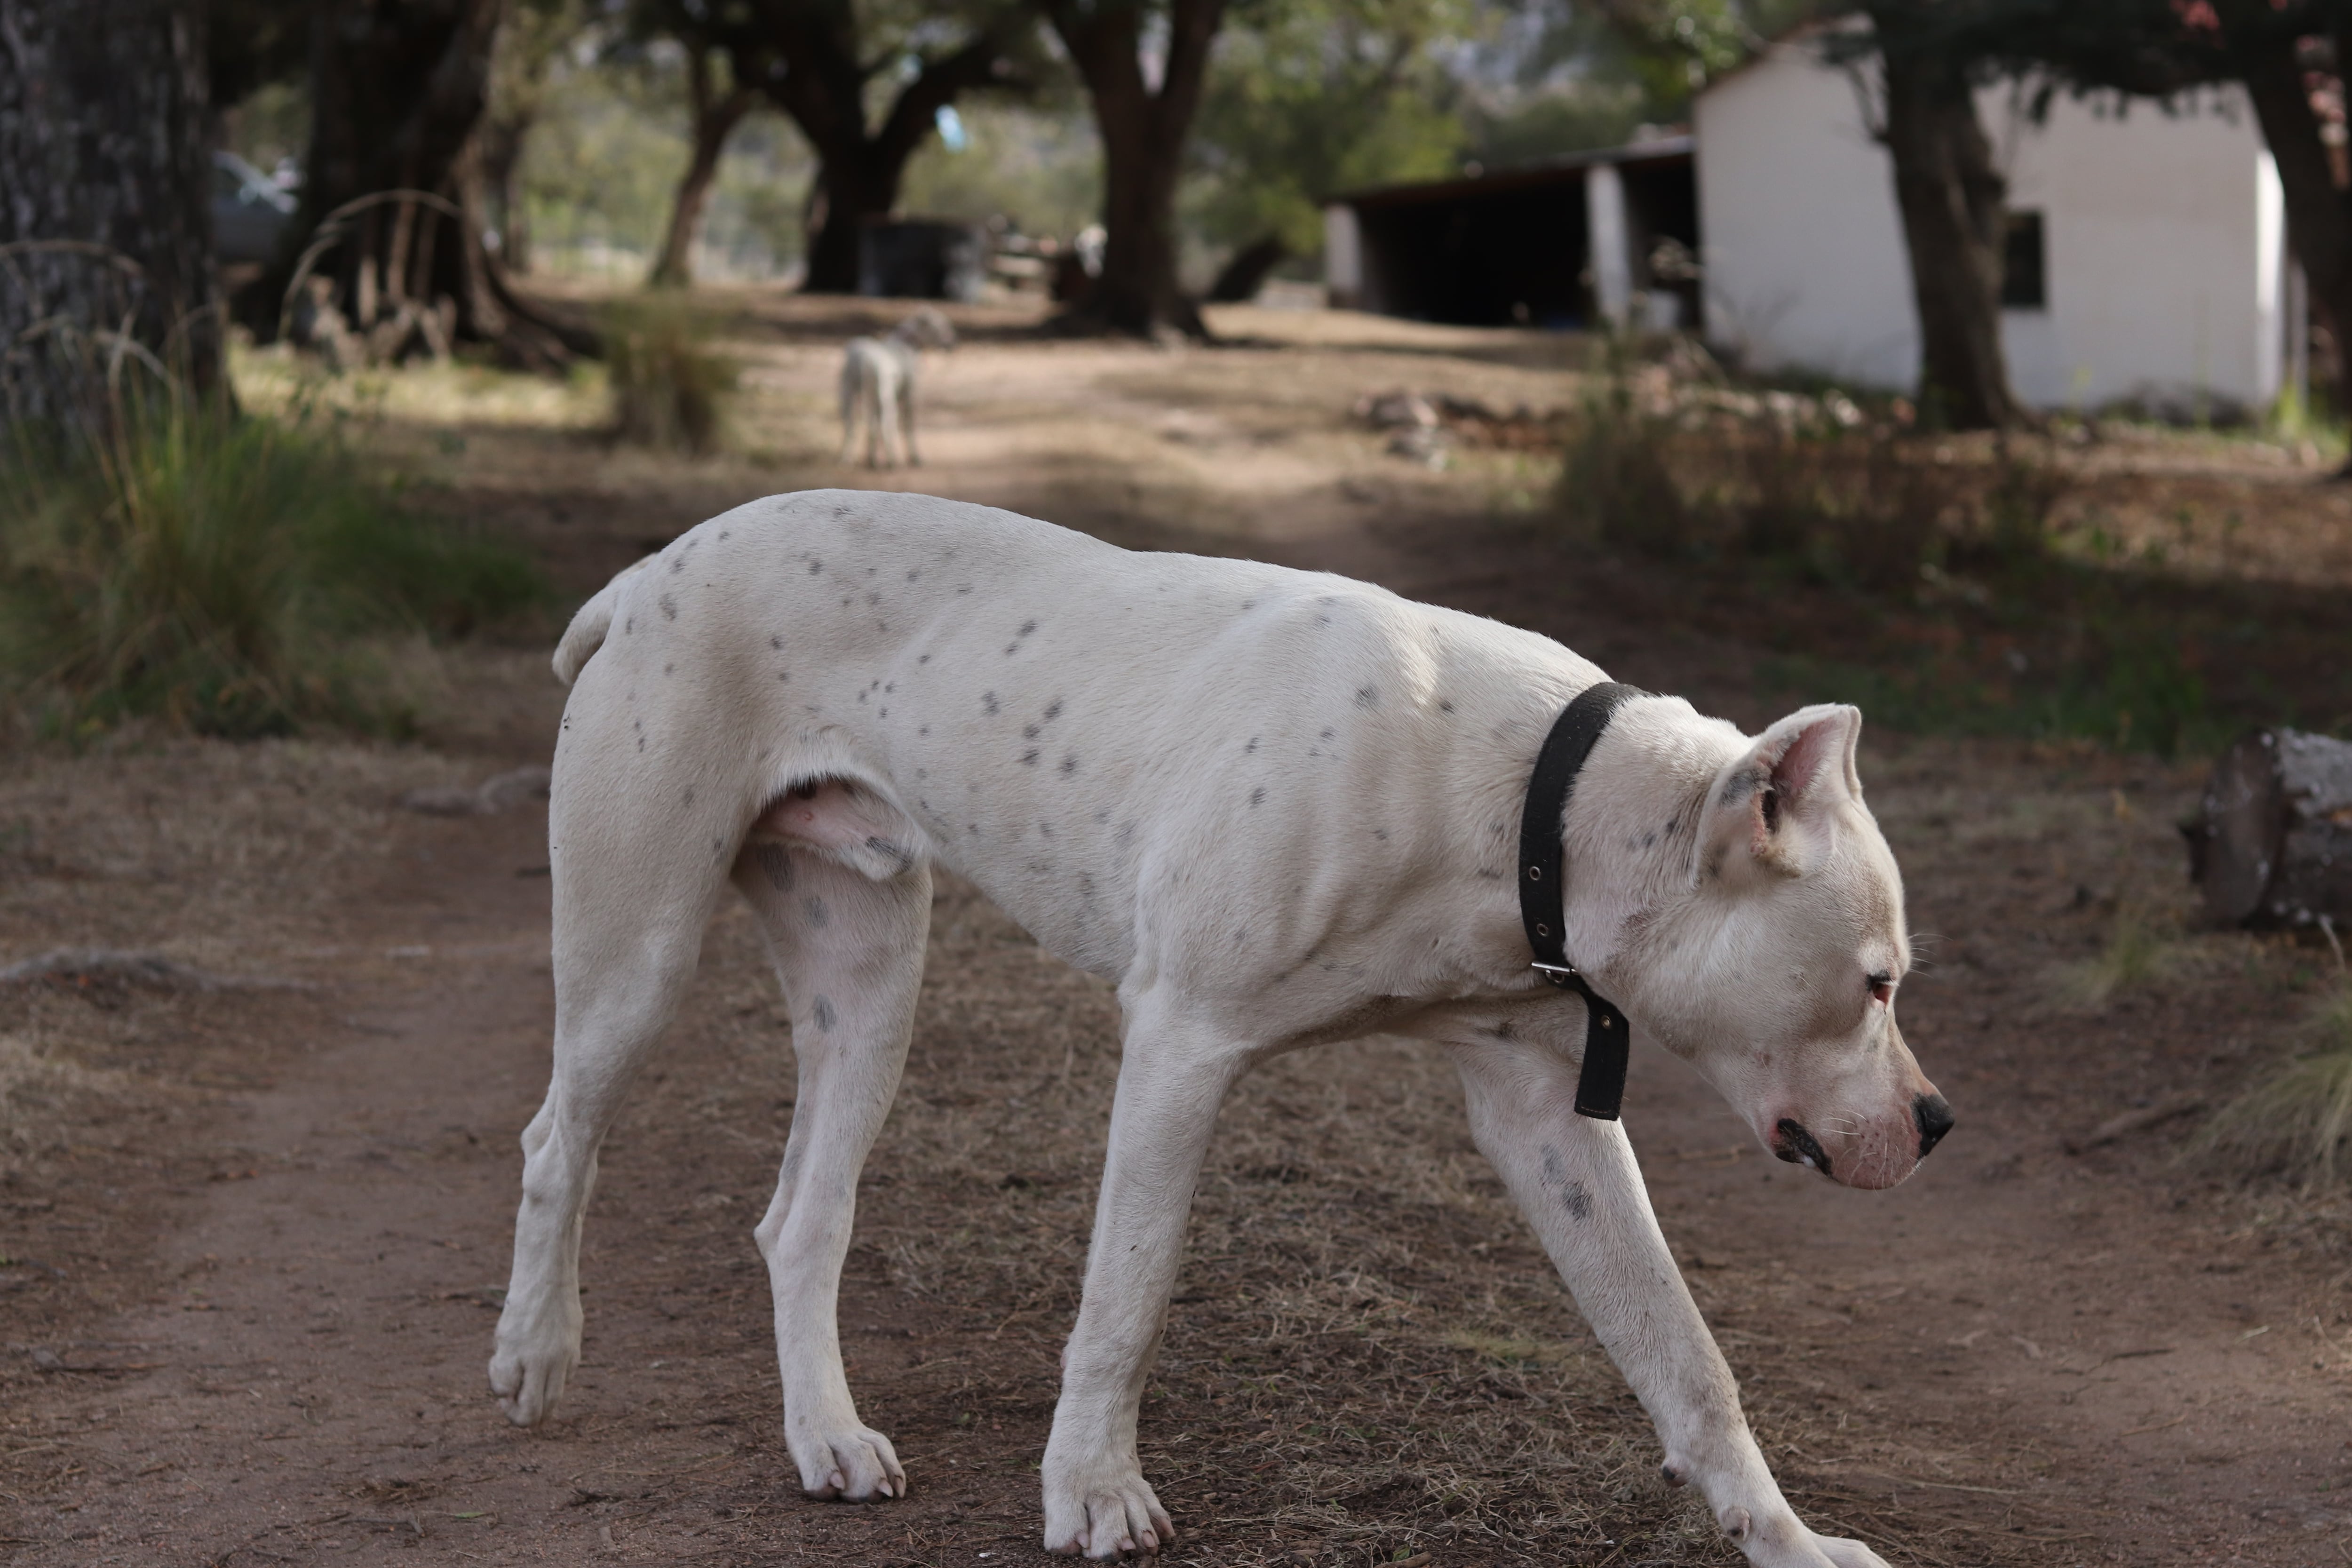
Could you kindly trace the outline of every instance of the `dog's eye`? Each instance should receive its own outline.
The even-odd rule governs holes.
[[[1867,982],[1874,1000],[1881,1004],[1890,1004],[1895,989],[1892,974],[1882,972],[1868,975]]]

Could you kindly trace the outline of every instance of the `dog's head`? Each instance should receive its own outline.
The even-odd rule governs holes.
[[[952,324],[943,313],[933,307],[924,306],[918,309],[900,322],[895,331],[902,340],[919,348],[946,350],[955,348],[957,339]]]
[[[1911,963],[1899,870],[1863,797],[1854,762],[1862,715],[1851,706],[1813,706],[1781,720],[1716,773],[1700,810],[1685,881],[1654,908],[1627,955],[1631,992],[1620,999],[1637,1022],[1706,1076],[1780,1159],[1808,1164],[1843,1184],[1877,1189],[1903,1181],[1952,1124],[1948,1108],[1920,1070],[1895,1020],[1895,995]]]

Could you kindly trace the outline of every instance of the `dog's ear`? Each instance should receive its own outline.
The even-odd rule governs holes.
[[[1771,725],[1743,755],[1720,771],[1712,788],[1699,846],[1699,870],[1702,879],[1719,879],[1741,867],[1767,868],[1786,876],[1803,870],[1806,845],[1836,806],[1861,798],[1855,759],[1862,721],[1859,710],[1847,704],[1808,706]]]

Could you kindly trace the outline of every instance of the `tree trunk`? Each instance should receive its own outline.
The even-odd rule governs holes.
[[[312,132],[300,213],[287,247],[256,294],[266,330],[287,319],[315,327],[310,335],[372,361],[395,359],[421,348],[443,353],[453,337],[491,344],[509,363],[551,370],[597,348],[594,334],[515,296],[481,243],[489,201],[478,134],[484,114],[493,45],[508,0],[415,0],[397,5],[373,0],[324,0],[314,19],[311,58]],[[394,192],[424,193],[430,201],[388,196]],[[305,279],[297,276],[306,253],[313,268]]]
[[[853,142],[823,153],[814,206],[816,214],[809,246],[803,289],[814,293],[856,294],[859,289],[862,234],[868,221],[887,217],[895,207],[906,159],[892,161],[874,156],[870,148]]]
[[[531,264],[529,226],[519,189],[520,163],[531,121],[509,116],[487,118],[478,133],[475,151],[483,201],[483,236],[497,236],[496,252],[500,266],[511,275],[529,273]]]
[[[2237,44],[2244,81],[2263,137],[2273,156],[2282,185],[2289,244],[2306,278],[2311,303],[2340,350],[2336,357],[2337,409],[2352,411],[2352,353],[2342,352],[2352,326],[2352,210],[2337,176],[2293,37],[2256,37]],[[2345,53],[2352,41],[2338,37],[2338,70],[2352,67]]]
[[[2305,927],[2324,921],[2352,926],[2352,742],[2282,729],[2251,734],[2224,753],[2209,778],[2199,816],[2181,828],[2189,843],[2191,880],[2200,887],[2208,912],[2221,924]]]
[[[693,249],[701,231],[709,198],[728,139],[758,100],[757,89],[739,85],[719,96],[712,81],[710,50],[690,49],[688,59],[688,80],[692,118],[692,148],[689,163],[678,186],[666,238],[649,280],[654,287],[688,287],[693,281]]]
[[[1884,139],[1892,158],[1921,332],[1920,404],[1927,420],[1956,429],[2013,428],[2029,422],[2010,386],[2000,339],[2000,300],[2005,234],[2004,184],[1979,122],[1964,62],[1948,50],[1907,43],[1876,11],[1886,89]]]
[[[1204,83],[1210,53],[1227,0],[1170,0],[1167,37],[1158,43],[1160,79],[1156,90],[1147,80],[1142,55],[1144,9],[1137,5],[1087,5],[1079,0],[1047,0],[1046,13],[1087,88],[1104,149],[1106,245],[1102,271],[1070,320],[1072,325],[1144,336],[1169,325],[1198,338],[1209,335],[1194,301],[1183,295],[1177,277],[1175,195],[1185,146]]]
[[[855,293],[858,288],[860,239],[867,219],[887,216],[895,205],[907,163],[935,130],[938,112],[967,91],[1026,89],[1028,81],[1003,69],[1008,49],[1034,21],[1022,6],[1008,6],[975,30],[960,47],[943,57],[915,56],[920,66],[892,100],[879,129],[869,129],[865,106],[867,87],[880,67],[863,58],[852,7],[767,0],[752,8],[753,26],[729,38],[735,80],[761,83],[778,107],[793,120],[818,155],[821,168],[811,205],[816,215],[803,289],[811,293]]]
[[[208,203],[211,187],[204,40],[199,13],[177,0],[0,0],[0,408],[10,421],[58,426],[107,416],[106,363],[118,357],[166,367],[178,383],[207,396],[223,387],[221,338]],[[112,335],[127,325],[127,343]]]

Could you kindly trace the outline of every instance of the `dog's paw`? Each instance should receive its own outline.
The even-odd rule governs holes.
[[[1825,1537],[1817,1534],[1812,1536],[1812,1545],[1836,1568],[1889,1568],[1885,1561],[1866,1544],[1852,1539]]]
[[[803,1492],[814,1500],[873,1502],[906,1496],[906,1477],[889,1440],[883,1435],[852,1422],[829,1430],[788,1435],[788,1446],[800,1472]]]
[[[1176,1540],[1176,1531],[1170,1518],[1139,1468],[1130,1466],[1119,1470],[1106,1470],[1083,1477],[1049,1478],[1046,1484],[1045,1545],[1049,1552],[1107,1560],[1132,1553],[1155,1553]]]
[[[541,1425],[554,1412],[577,1358],[575,1353],[514,1353],[501,1347],[494,1352],[488,1366],[489,1384],[509,1421],[528,1428]]]
[[[489,1384],[508,1419],[519,1426],[539,1426],[554,1412],[579,1357],[581,1344],[577,1309],[572,1310],[569,1329],[562,1321],[529,1327],[512,1326],[502,1316],[488,1368]]]
[[[1759,1522],[1744,1506],[1723,1509],[1717,1517],[1727,1536],[1738,1544],[1751,1563],[1759,1568],[1889,1568],[1873,1550],[1858,1541],[1818,1535],[1785,1510]]]

